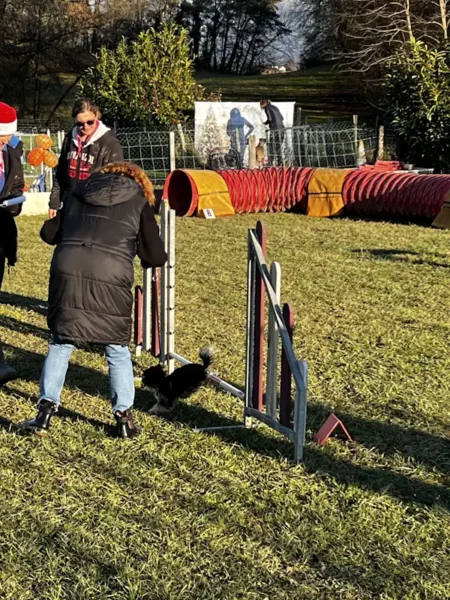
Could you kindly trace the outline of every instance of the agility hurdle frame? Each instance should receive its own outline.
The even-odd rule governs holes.
[[[251,428],[253,419],[265,424],[294,442],[294,463],[303,460],[306,430],[308,374],[308,366],[305,361],[297,360],[292,345],[294,322],[294,311],[290,305],[280,306],[281,270],[279,263],[273,262],[269,271],[265,258],[267,233],[264,225],[259,221],[256,230],[248,230],[246,367],[245,372],[245,393],[213,373],[208,373],[208,379],[225,391],[243,401],[244,405],[243,425],[196,429],[195,432],[216,431],[239,427]],[[144,270],[143,288],[136,287],[136,300],[135,331],[136,353],[140,354],[143,349],[151,352],[170,373],[175,369],[175,361],[185,365],[192,362],[175,352],[175,211],[169,209],[167,201],[163,201],[161,208],[161,236],[168,259],[162,270],[152,269]],[[265,295],[268,299],[269,317],[265,411],[263,388]],[[281,361],[281,387],[278,395],[279,365]],[[295,385],[294,403],[292,407],[292,379]],[[282,352],[279,360],[280,340]],[[293,423],[290,417],[293,411]]]

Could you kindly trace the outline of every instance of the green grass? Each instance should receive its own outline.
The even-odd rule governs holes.
[[[200,73],[197,76],[198,81],[208,89],[214,91],[221,88],[224,101],[258,101],[264,97],[268,97],[274,101],[296,101],[303,113],[312,121],[318,121],[329,118],[348,118],[355,114],[362,116],[370,116],[373,112],[358,87],[358,79],[327,67],[318,67],[299,72],[261,76],[241,76]]]
[[[136,419],[143,429],[143,435],[127,444],[109,437],[107,425],[111,423],[105,360],[96,350],[76,350],[63,394],[64,413],[54,421],[50,437],[44,440],[21,435],[14,425],[32,416],[48,339],[44,311],[51,250],[39,241],[40,218],[19,218],[20,262],[14,275],[8,276],[0,307],[0,334],[10,360],[22,377],[0,391],[1,412],[0,445],[0,597],[10,600],[46,599],[115,600],[171,599],[440,600],[450,597],[450,472],[449,233],[416,226],[345,220],[322,220],[292,215],[265,215],[269,234],[268,255],[282,264],[282,299],[292,303],[296,312],[295,350],[311,366],[306,463],[293,468],[291,444],[261,425],[253,431],[237,430],[219,435],[193,434],[192,426],[239,423],[242,411],[240,402],[208,386],[181,404],[173,420],[160,420],[145,413],[151,402],[145,390],[137,389]],[[194,360],[200,346],[211,343],[217,347],[217,371],[237,385],[243,385],[244,365],[246,230],[257,221],[256,215],[213,221],[177,220],[177,351]],[[320,449],[311,438],[333,408],[342,417],[354,439],[354,444],[334,439]],[[145,355],[136,364],[136,373],[153,360]]]

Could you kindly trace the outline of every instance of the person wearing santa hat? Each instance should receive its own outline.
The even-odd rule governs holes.
[[[22,196],[24,187],[24,177],[21,159],[23,152],[23,144],[15,135],[17,128],[17,114],[14,108],[0,101],[0,290],[2,284],[6,261],[9,266],[14,266],[17,260],[17,228],[13,218],[21,213],[21,204],[6,207],[2,205],[5,201]],[[5,362],[2,348],[0,343],[0,385],[17,377],[16,372]]]

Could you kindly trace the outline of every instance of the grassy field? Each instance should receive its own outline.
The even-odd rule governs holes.
[[[199,73],[197,77],[200,83],[212,91],[222,89],[223,101],[258,101],[265,96],[275,101],[296,101],[304,114],[312,121],[330,118],[338,118],[351,117],[354,113],[363,116],[371,115],[373,111],[369,106],[356,85],[358,79],[330,68],[318,67],[299,72],[261,76],[239,76]]]
[[[34,414],[39,376],[49,339],[44,315],[50,251],[39,239],[40,218],[20,217],[20,263],[0,296],[0,334],[10,362],[22,377],[0,391],[0,497],[0,597],[9,600],[175,600],[288,600],[442,600],[450,597],[450,470],[449,233],[418,226],[346,220],[322,220],[292,215],[265,215],[269,236],[268,255],[283,265],[283,300],[293,303],[297,316],[295,346],[298,356],[310,362],[310,387],[306,462],[293,468],[291,444],[263,427],[214,435],[192,433],[192,426],[239,423],[243,409],[238,401],[208,386],[181,404],[173,420],[156,419],[145,412],[151,403],[145,390],[137,389],[136,419],[143,429],[143,435],[127,444],[109,437],[111,421],[105,360],[96,350],[76,350],[63,395],[64,409],[46,440],[23,436],[15,425]],[[257,222],[255,215],[214,221],[177,220],[177,351],[195,360],[199,347],[212,343],[218,348],[216,371],[242,387],[244,376],[246,230]],[[333,440],[320,449],[311,439],[332,408],[343,418],[355,443]],[[145,355],[136,363],[136,373],[153,360]]]

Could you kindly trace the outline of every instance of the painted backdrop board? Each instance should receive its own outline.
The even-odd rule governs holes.
[[[266,128],[263,123],[266,119],[265,113],[260,107],[259,102],[195,102],[195,144],[197,152],[205,159],[215,151],[223,155],[229,153],[231,157],[236,157],[241,161],[243,166],[248,166],[248,148],[247,139],[250,134],[254,134],[258,143],[259,139],[267,139]],[[295,102],[272,102],[280,111],[284,119],[284,126],[288,128],[293,127]]]

